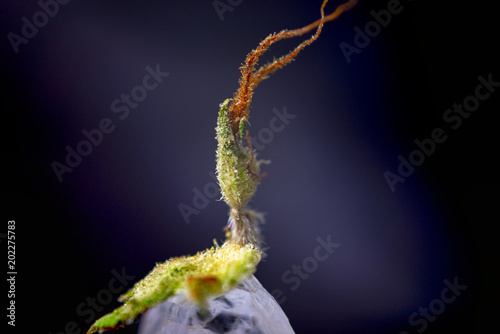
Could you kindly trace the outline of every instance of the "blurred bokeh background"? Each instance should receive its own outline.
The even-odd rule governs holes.
[[[273,161],[262,169],[267,173],[251,205],[267,215],[263,232],[268,252],[255,275],[266,289],[277,296],[296,333],[441,333],[461,329],[469,333],[483,333],[482,326],[494,321],[493,294],[498,291],[493,265],[497,263],[494,230],[498,181],[497,147],[499,87],[454,130],[443,118],[446,111],[475,93],[479,75],[500,82],[498,59],[498,23],[493,23],[494,11],[477,3],[402,1],[362,1],[355,9],[326,25],[319,39],[301,53],[294,62],[259,85],[251,108],[250,131],[262,145],[258,157]],[[159,263],[170,257],[194,253],[212,245],[212,239],[223,240],[228,207],[213,194],[216,143],[214,129],[219,104],[237,90],[240,66],[246,55],[270,32],[301,27],[319,18],[320,1],[157,1],[74,1],[46,7],[51,15],[38,14],[48,1],[1,1],[2,111],[5,117],[4,134],[2,234],[6,231],[7,219],[16,219],[17,280],[16,285],[17,325],[13,332],[84,333],[93,320],[120,305],[115,299]],[[435,128],[442,128],[448,138],[392,191],[383,173],[398,173],[399,155],[407,159],[416,148],[414,141],[428,139]],[[72,171],[57,177],[53,163],[66,164],[67,146],[75,151],[87,132],[100,127],[104,119],[110,129]],[[385,27],[372,23],[372,36],[347,59],[339,45],[356,47],[355,35],[388,6],[396,12]],[[341,244],[325,261],[312,264],[319,238]],[[452,303],[440,303],[446,280],[468,286]],[[302,38],[277,43],[260,62],[265,63],[295,47]],[[148,68],[164,72],[152,90],[141,89]],[[269,131],[277,110],[292,115],[281,131]],[[113,271],[135,277],[118,284]],[[122,94],[134,95],[140,101],[122,102]],[[430,315],[411,315],[430,306]],[[137,324],[120,331],[135,334]],[[179,208],[192,207],[186,219]],[[107,293],[109,282],[113,281],[115,293]],[[296,272],[293,268],[305,265],[308,271]],[[35,30],[28,25],[35,20],[41,26]],[[331,1],[327,13],[341,2]]]

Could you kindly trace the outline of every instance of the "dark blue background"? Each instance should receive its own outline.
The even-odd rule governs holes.
[[[495,92],[454,132],[442,121],[444,111],[475,92],[479,74],[500,81],[497,50],[498,24],[493,22],[493,10],[478,4],[422,1],[401,1],[403,9],[348,65],[338,45],[342,42],[353,44],[355,26],[362,28],[373,19],[369,11],[386,9],[388,1],[364,2],[337,20],[326,25],[318,41],[302,51],[294,62],[257,87],[250,118],[252,136],[269,125],[274,107],[297,116],[258,155],[273,162],[262,169],[267,173],[251,205],[267,214],[263,232],[269,255],[259,266],[256,276],[268,291],[281,290],[285,299],[282,305],[296,333],[417,333],[407,320],[411,314],[440,296],[445,278],[468,287],[424,332],[440,333],[461,329],[469,333],[483,332],[480,327],[493,322],[493,293],[498,291],[494,270],[494,231],[498,183],[497,144],[499,91]],[[69,321],[75,321],[83,334],[90,326],[75,308],[107,287],[113,269],[141,278],[168,257],[195,253],[212,245],[212,239],[222,240],[227,216],[227,205],[214,199],[186,224],[177,206],[182,203],[193,206],[194,188],[201,189],[212,180],[208,173],[215,170],[215,126],[218,104],[237,90],[240,65],[249,51],[271,32],[304,26],[318,18],[321,1],[243,1],[220,20],[211,1],[72,1],[60,7],[58,14],[15,54],[6,34],[20,34],[23,15],[30,19],[40,8],[35,1],[1,2],[2,103],[4,117],[4,193],[3,218],[17,221],[17,330],[59,333]],[[435,127],[445,128],[448,139],[392,193],[383,175],[386,170],[397,173],[398,155],[406,157],[415,149],[414,140],[427,138]],[[74,148],[84,138],[81,131],[96,128],[103,118],[111,119],[115,128],[60,184],[51,166],[53,161],[64,162],[67,144]],[[141,83],[147,66],[156,67],[171,74],[121,121],[110,109],[111,102]],[[313,255],[317,237],[328,238],[342,245],[294,290],[282,278],[283,273]],[[304,39],[300,38],[277,43],[260,63],[286,52]],[[120,305],[113,300],[99,316]],[[121,333],[136,333],[136,324]],[[326,8],[329,13],[339,2],[331,2]]]

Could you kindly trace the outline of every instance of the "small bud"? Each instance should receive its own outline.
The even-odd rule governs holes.
[[[253,196],[256,190],[259,180],[260,162],[255,159],[255,153],[248,147],[244,146],[240,138],[236,138],[232,130],[232,126],[228,116],[228,106],[231,100],[227,98],[220,106],[216,130],[218,145],[216,153],[217,169],[217,177],[221,190],[224,201],[233,209],[239,210],[244,208],[248,202]],[[240,123],[240,129],[242,122],[244,125],[245,120]]]

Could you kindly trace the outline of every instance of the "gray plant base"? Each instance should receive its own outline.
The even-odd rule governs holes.
[[[179,334],[183,333],[198,334],[218,333],[237,334],[290,334],[294,332],[286,316],[277,302],[263,287],[253,275],[243,282],[239,287],[224,295],[210,300],[209,305],[210,314],[206,316],[200,315],[198,308],[185,298],[184,294],[178,294],[149,310],[141,317],[138,334]]]

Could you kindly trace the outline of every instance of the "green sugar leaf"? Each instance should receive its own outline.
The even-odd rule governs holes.
[[[208,298],[226,293],[254,273],[262,253],[252,244],[242,245],[226,241],[221,247],[217,245],[193,256],[187,256],[170,259],[163,263],[159,264],[143,279],[135,284],[133,288],[119,298],[125,304],[110,313],[100,318],[92,325],[87,334],[112,330],[132,323],[141,314],[150,308],[179,292],[183,292],[196,304],[202,309],[206,308]]]

